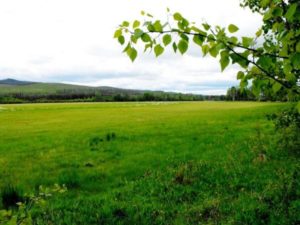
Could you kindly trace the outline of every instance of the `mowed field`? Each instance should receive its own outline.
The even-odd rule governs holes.
[[[290,159],[283,160],[277,157],[274,137],[275,133],[272,122],[266,119],[266,115],[277,111],[286,105],[282,103],[228,102],[163,102],[161,103],[96,103],[0,105],[0,192],[6,185],[13,185],[23,193],[34,192],[39,185],[50,186],[56,183],[65,184],[69,188],[66,193],[52,197],[42,209],[36,206],[33,217],[37,224],[220,224],[260,224],[266,222],[280,223],[291,222],[282,202],[283,182],[291,177],[296,169],[297,163]],[[291,213],[297,212],[297,207],[287,206]]]

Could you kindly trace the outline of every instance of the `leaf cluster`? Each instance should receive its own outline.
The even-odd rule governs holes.
[[[172,14],[167,10],[168,19],[164,22],[156,19],[150,14],[142,11],[143,21],[136,20],[132,23],[125,21],[121,24],[115,32],[114,38],[118,39],[120,44],[125,46],[123,52],[127,54],[133,62],[138,56],[137,48],[139,40],[145,51],[153,52],[156,57],[161,56],[165,51],[165,49],[170,47],[175,53],[186,54],[192,44],[200,48],[203,56],[209,55],[218,59],[222,72],[231,64],[236,64],[240,66],[241,70],[237,75],[237,79],[240,80],[240,87],[244,88],[252,84],[253,93],[258,96],[263,88],[271,88],[273,93],[275,94],[282,89],[288,89],[287,94],[291,97],[300,94],[299,86],[300,72],[300,1],[256,0],[244,0],[241,4],[242,7],[248,7],[254,11],[262,14],[263,24],[253,37],[240,37],[235,34],[239,31],[239,27],[233,24],[229,24],[228,27],[212,26],[206,23],[198,25],[190,21],[180,13],[176,12]]]

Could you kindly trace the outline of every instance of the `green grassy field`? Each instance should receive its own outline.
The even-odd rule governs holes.
[[[11,184],[26,192],[33,192],[39,185],[50,186],[55,183],[66,184],[69,192],[50,199],[44,209],[44,214],[37,206],[34,212],[35,224],[259,224],[270,223],[274,224],[297,223],[297,216],[291,216],[298,212],[299,201],[287,202],[285,198],[294,187],[290,183],[299,163],[290,158],[283,159],[276,152],[273,124],[266,119],[266,114],[275,112],[285,105],[281,103],[227,102],[199,102],[175,103],[105,103],[0,105],[0,188]]]

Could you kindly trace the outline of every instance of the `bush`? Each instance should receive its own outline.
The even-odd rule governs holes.
[[[32,220],[33,208],[35,205],[42,209],[46,206],[45,201],[47,199],[54,194],[59,193],[63,193],[67,191],[67,188],[64,186],[60,186],[56,183],[53,187],[49,188],[40,186],[37,193],[33,194],[29,194],[25,195],[27,200],[23,202],[19,201],[17,205],[15,210],[0,210],[0,224],[16,224],[20,225],[35,224],[40,224],[39,222],[34,224]]]
[[[278,114],[273,114],[270,118],[274,121],[275,125],[275,128],[278,133],[279,137],[278,142],[280,149],[287,151],[287,152],[292,154],[298,156],[300,155],[300,114],[297,108],[296,107],[292,107],[288,109],[283,111]]]
[[[22,194],[22,191],[16,187],[11,185],[6,185],[1,191],[2,206],[6,209],[17,206],[16,203],[21,202],[25,199],[24,198]]]

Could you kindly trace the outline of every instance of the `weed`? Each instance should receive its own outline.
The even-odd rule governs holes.
[[[252,138],[252,147],[251,149],[254,156],[253,162],[257,163],[266,162],[267,160],[267,151],[266,138],[264,134],[263,134],[260,126],[258,125],[257,124],[254,131],[254,135]]]
[[[109,142],[111,139],[111,135],[112,134],[108,133],[106,135],[106,140]]]
[[[93,167],[95,166],[91,163],[89,162],[85,164],[85,167]]]
[[[94,137],[92,138],[91,138],[89,142],[90,150],[93,151],[100,150],[98,149],[102,146],[99,144],[103,142],[103,139],[99,137]]]
[[[113,216],[119,218],[119,219],[123,219],[123,218],[127,217],[127,213],[122,209],[115,209],[113,212]]]

